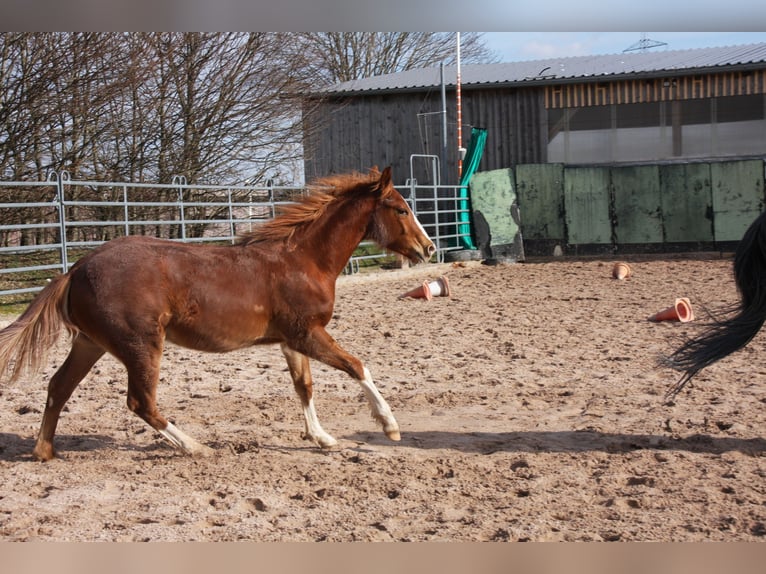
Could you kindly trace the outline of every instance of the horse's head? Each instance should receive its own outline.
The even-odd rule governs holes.
[[[401,254],[414,263],[425,262],[429,260],[435,251],[435,247],[433,243],[403,197],[394,187],[391,180],[391,167],[387,167],[381,174],[374,168],[371,173],[379,200],[372,217],[367,232],[367,238],[372,239],[386,249]]]

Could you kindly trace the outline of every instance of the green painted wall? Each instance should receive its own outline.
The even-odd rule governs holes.
[[[766,206],[764,194],[764,163],[761,159],[736,161],[637,166],[567,167],[557,164],[518,165],[515,171],[515,187],[518,194],[523,239],[544,251],[559,243],[576,252],[580,246],[591,246],[597,250],[644,249],[650,250],[711,249],[724,244],[739,241],[747,228]],[[481,202],[491,203],[492,185],[486,184]],[[497,170],[513,178],[513,170]],[[500,198],[500,203],[507,204],[508,198]],[[514,184],[502,183],[507,188]]]
[[[662,213],[665,241],[670,243],[677,242],[714,242],[712,222],[712,195],[710,181],[710,164],[701,163],[699,164],[682,164],[659,166]]]
[[[710,170],[715,237],[715,241],[735,241],[741,239],[744,231],[763,210],[764,206],[763,183],[764,163],[758,160],[751,161],[731,162],[711,164]]]
[[[565,168],[564,193],[565,217],[568,234],[568,244],[612,244],[612,228],[610,214],[609,170],[601,168],[581,167]]]
[[[520,199],[520,207],[522,215],[522,226],[525,239],[565,241],[566,233],[564,222],[564,195],[563,191],[564,173],[564,164],[520,164],[516,169],[517,192]]]
[[[489,243],[490,252],[488,255],[492,257],[511,257],[522,260],[524,256],[520,225],[518,221],[518,208],[514,172],[510,168],[492,171],[475,173],[471,179],[469,186],[471,199],[472,217],[477,243],[480,248],[485,248],[486,241],[482,236],[487,230],[490,234]]]
[[[614,207],[615,240],[617,244],[636,244],[663,243],[663,225],[661,213],[661,200],[659,170],[658,166],[639,166],[637,167],[615,167],[610,170]]]

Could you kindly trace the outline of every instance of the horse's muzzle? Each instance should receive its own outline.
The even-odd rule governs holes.
[[[413,254],[409,257],[413,263],[424,263],[429,261],[436,250],[435,245],[430,241],[425,247],[421,246],[418,246],[418,249],[413,250]]]

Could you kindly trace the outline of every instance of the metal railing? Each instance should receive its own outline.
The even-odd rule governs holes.
[[[249,231],[255,225],[273,218],[279,205],[288,203],[305,190],[304,186],[225,186],[189,184],[181,177],[177,177],[169,184],[151,184],[72,180],[67,172],[54,172],[44,181],[0,181],[0,296],[32,293],[41,290],[53,274],[64,272],[88,250],[116,237],[127,235],[149,235],[187,242],[234,242],[239,234]],[[443,263],[446,252],[461,248],[457,222],[460,211],[459,186],[418,185],[413,179],[405,186],[396,186],[409,203],[437,247],[436,260]],[[381,260],[387,255],[371,242],[363,242],[346,267],[345,273],[354,273]]]

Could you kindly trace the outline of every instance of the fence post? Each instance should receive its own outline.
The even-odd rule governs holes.
[[[414,214],[417,218],[417,199],[416,195],[417,187],[417,181],[415,178],[407,179],[407,183],[410,188],[410,198],[411,208]]]
[[[186,184],[186,178],[182,175],[177,175],[172,177],[172,184],[178,187],[178,200],[180,213],[181,229],[181,238],[184,242],[186,238],[185,219],[183,191]]]
[[[66,224],[65,199],[65,195],[64,188],[67,182],[71,180],[68,172],[64,170],[59,173],[54,171],[52,174],[56,179],[57,195],[57,207],[59,219],[60,241],[60,246],[62,273],[68,273],[68,262]]]
[[[227,194],[228,208],[231,242],[235,244],[236,238],[236,226],[234,222],[234,212],[232,202],[232,193],[231,189],[227,189]]]
[[[443,261],[442,245],[441,236],[439,210],[439,184],[435,183],[432,188],[433,193],[434,219],[434,236],[433,238],[437,247],[437,262],[442,263]]]
[[[274,198],[274,190],[273,179],[269,178],[266,182],[266,187],[268,195],[268,200],[272,219],[276,216],[276,211],[274,203],[275,199]]]
[[[123,184],[123,202],[124,224],[124,230],[125,236],[131,235],[130,234],[129,213],[127,184]]]

